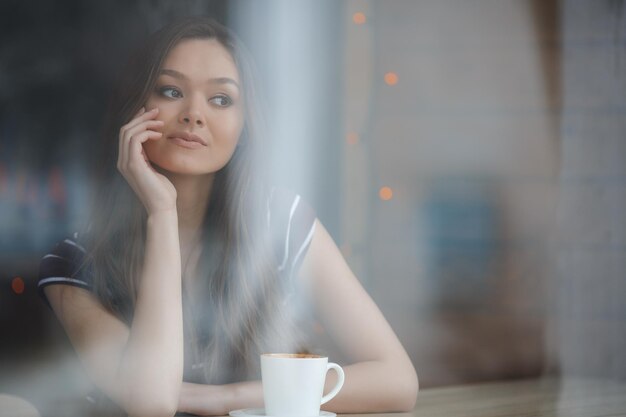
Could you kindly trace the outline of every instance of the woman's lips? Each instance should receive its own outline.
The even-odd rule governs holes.
[[[172,141],[178,145],[186,148],[195,149],[207,146],[207,144],[205,140],[199,136],[192,133],[186,132],[175,132],[167,137]]]
[[[191,149],[196,149],[205,147],[206,145],[201,144],[200,142],[192,141],[187,140],[179,137],[168,137],[168,140],[172,141],[174,143],[179,146]]]

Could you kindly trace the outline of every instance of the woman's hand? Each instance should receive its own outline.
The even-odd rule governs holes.
[[[154,119],[158,113],[158,107],[146,112],[143,106],[132,120],[120,128],[119,149],[117,167],[139,198],[150,215],[163,211],[171,210],[176,208],[176,190],[170,181],[163,175],[159,173],[153,168],[146,155],[142,145],[148,140],[161,138],[162,133],[154,130],[163,126],[163,122]]]
[[[227,415],[231,410],[263,406],[263,395],[262,386],[260,381],[248,381],[222,385],[208,385],[183,382],[181,388],[178,407],[178,411],[189,413],[202,416]]]

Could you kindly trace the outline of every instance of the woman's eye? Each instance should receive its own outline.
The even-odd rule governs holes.
[[[232,103],[231,99],[227,96],[221,95],[217,96],[216,96],[209,101],[216,103],[218,106],[225,107],[226,107],[232,104]]]
[[[163,87],[159,89],[159,93],[164,96],[170,98],[178,98],[182,97],[182,93],[177,89],[173,87]]]

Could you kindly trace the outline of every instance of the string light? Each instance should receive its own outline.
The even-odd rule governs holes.
[[[391,86],[394,85],[396,85],[398,82],[398,76],[396,73],[392,72],[387,72],[384,77],[385,83]]]
[[[360,12],[357,12],[353,14],[353,22],[356,24],[360,25],[365,23],[366,21],[366,17],[364,13]]]
[[[16,277],[12,279],[11,286],[12,290],[18,295],[23,293],[24,292],[25,286],[23,279],[20,277]]]
[[[386,201],[391,200],[393,196],[393,191],[389,186],[385,186],[380,188],[379,192],[379,196],[381,200]]]

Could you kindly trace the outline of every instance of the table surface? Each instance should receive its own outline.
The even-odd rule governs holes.
[[[347,414],[338,417],[508,417],[609,417],[626,416],[626,382],[595,379],[564,379],[544,378],[507,382],[499,382],[463,385],[439,388],[425,389],[419,391],[416,408],[411,413]],[[85,415],[65,406],[63,413],[47,413],[43,415]],[[2,403],[0,397],[0,416],[4,417]],[[14,409],[22,403],[10,402]],[[22,415],[37,415],[30,413],[26,413]]]
[[[579,379],[534,379],[529,380],[475,384],[421,390],[418,396],[416,407],[412,413],[378,414],[363,414],[363,416],[414,417],[530,417],[556,416],[579,417],[626,416],[626,383],[607,380]]]

